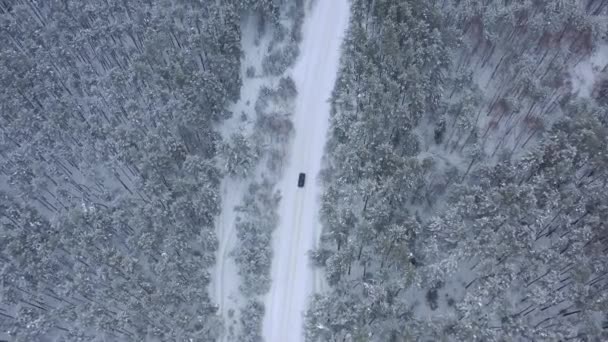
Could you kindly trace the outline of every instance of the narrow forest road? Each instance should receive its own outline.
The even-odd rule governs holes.
[[[293,72],[293,76],[298,92],[294,117],[295,136],[283,177],[278,185],[282,198],[279,209],[280,221],[273,237],[272,287],[265,300],[266,314],[263,325],[263,335],[266,342],[296,342],[304,340],[303,331],[304,315],[310,295],[322,286],[322,280],[310,266],[308,252],[316,246],[321,232],[318,216],[321,190],[316,181],[321,165],[329,120],[330,105],[329,101],[336,79],[339,63],[342,39],[346,32],[350,10],[348,0],[316,0],[308,10],[303,28],[303,38],[300,55]],[[300,172],[306,173],[306,183],[304,188],[297,188],[297,179]]]
[[[242,199],[250,183],[246,180],[235,177],[228,176],[222,181],[221,188],[221,212],[216,221],[216,232],[218,240],[217,261],[212,273],[209,293],[218,305],[218,313],[222,318],[225,325],[224,332],[219,340],[221,342],[235,341],[235,334],[239,331],[240,311],[245,301],[240,292],[241,278],[238,273],[239,269],[231,253],[240,243],[235,226],[237,215],[235,207],[242,204]],[[256,70],[261,70],[262,60],[270,42],[270,36],[259,37],[260,42],[256,44],[259,35],[258,28],[259,24],[257,18],[252,16],[242,22],[242,32],[241,47],[244,52],[241,68],[242,85],[239,100],[230,107],[233,116],[225,122],[221,129],[222,136],[227,142],[232,133],[239,132],[247,136],[252,133],[255,114],[253,107],[261,88],[272,84],[273,80],[269,78],[253,77],[247,77],[246,72],[247,68],[252,67]],[[249,116],[248,122],[243,122],[240,116],[244,113]]]

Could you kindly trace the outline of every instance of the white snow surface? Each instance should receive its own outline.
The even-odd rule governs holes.
[[[271,289],[265,299],[266,313],[263,324],[263,335],[266,342],[296,342],[304,340],[303,333],[304,314],[311,294],[323,289],[323,280],[320,272],[313,269],[309,263],[308,252],[318,244],[321,228],[318,217],[321,190],[316,180],[321,164],[329,121],[330,104],[329,99],[336,80],[340,56],[342,39],[347,27],[350,10],[348,0],[317,0],[308,10],[303,28],[303,38],[300,55],[293,70],[293,78],[296,84],[298,93],[293,121],[295,129],[295,135],[283,178],[278,185],[282,198],[279,207],[279,225],[273,234],[273,258],[271,274],[272,280]],[[299,172],[306,172],[306,185],[302,188],[296,187]]]
[[[222,197],[221,212],[216,221],[216,232],[218,239],[217,263],[212,272],[210,287],[210,294],[219,306],[218,314],[222,316],[225,326],[220,341],[232,341],[239,328],[239,309],[243,307],[245,301],[239,291],[240,279],[237,266],[231,253],[239,242],[235,228],[236,218],[235,207],[240,204],[249,182],[231,177],[227,177],[222,182],[221,187]],[[242,24],[242,30],[243,34],[241,43],[244,54],[241,67],[241,76],[243,80],[240,99],[229,108],[234,115],[221,126],[221,134],[226,140],[235,132],[241,132],[246,136],[253,134],[252,130],[255,119],[254,105],[261,87],[277,82],[271,77],[257,77],[250,78],[246,76],[247,67],[254,67],[257,71],[261,70],[261,62],[270,42],[271,35],[269,33],[259,38],[257,30],[258,23],[256,18],[252,16],[247,18]],[[240,115],[247,114],[247,119],[243,122]],[[259,45],[254,43],[259,39]]]
[[[571,79],[573,92],[579,96],[584,98],[588,98],[591,96],[595,83],[598,79],[598,75],[608,66],[608,45],[601,45],[589,58],[576,65],[571,72]]]

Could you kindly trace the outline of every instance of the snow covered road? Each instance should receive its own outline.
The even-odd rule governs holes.
[[[304,312],[311,294],[322,287],[322,280],[309,265],[308,251],[314,248],[318,242],[321,230],[318,218],[320,189],[316,180],[321,164],[328,126],[330,106],[328,101],[332,92],[338,71],[341,43],[347,27],[350,8],[347,0],[316,0],[307,14],[303,28],[303,41],[300,50],[301,54],[294,68],[293,75],[298,91],[294,116],[295,136],[283,179],[278,185],[282,195],[279,211],[280,221],[273,237],[272,287],[265,299],[266,314],[263,325],[263,334],[266,342],[295,342],[304,340],[302,330]],[[307,176],[305,188],[297,188],[297,179],[300,172],[305,172]]]

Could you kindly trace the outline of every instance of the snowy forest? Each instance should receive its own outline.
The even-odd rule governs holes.
[[[263,26],[278,27],[281,1],[168,1],[71,1],[1,0],[0,5],[0,307],[0,341],[216,341],[224,326],[207,289],[218,243],[213,224],[220,210],[220,181],[253,154],[240,151],[235,162],[231,147],[239,146],[239,138],[224,139],[218,130],[222,122],[233,116],[226,105],[238,99],[241,85],[241,20],[254,14]],[[266,73],[277,72],[290,63],[283,53],[277,52],[264,63]]]
[[[284,174],[299,126],[295,125],[300,82],[291,73],[303,53],[304,22],[316,4],[335,0],[43,0],[0,0],[0,341],[216,341],[275,342],[262,331],[268,297],[274,290],[271,266],[280,256],[271,241],[284,218],[282,181],[298,175]],[[310,342],[495,341],[608,341],[608,0],[349,0],[349,21],[342,43],[336,82],[332,88],[327,136],[320,175],[308,174],[306,188],[320,186],[319,210],[320,244],[304,256],[328,284],[305,300],[303,339]],[[322,49],[330,49],[321,37],[308,37]]]
[[[352,14],[332,102],[331,122],[323,174],[324,190],[321,213],[324,229],[322,246],[311,254],[316,264],[324,268],[332,289],[327,293],[315,295],[307,315],[306,337],[308,341],[594,341],[608,340],[608,232],[606,224],[608,212],[608,40],[608,2],[600,0],[466,1],[352,0]]]

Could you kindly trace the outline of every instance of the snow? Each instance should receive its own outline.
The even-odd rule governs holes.
[[[583,98],[589,98],[592,94],[593,88],[601,71],[608,67],[608,45],[602,45],[587,59],[575,66],[571,72],[571,78],[573,93],[574,93]]]
[[[330,106],[328,101],[336,79],[339,62],[341,42],[348,23],[349,9],[348,0],[326,0],[315,2],[307,14],[303,29],[303,40],[300,55],[293,72],[293,77],[298,90],[295,113],[293,119],[295,134],[284,176],[277,186],[283,196],[279,208],[280,221],[273,237],[273,260],[271,273],[272,281],[271,289],[265,300],[266,313],[263,324],[263,336],[267,342],[299,341],[303,340],[303,317],[310,295],[323,288],[323,281],[319,271],[315,271],[309,264],[308,252],[317,245],[321,230],[318,218],[320,189],[316,179],[320,169],[328,126]],[[300,172],[307,173],[306,185],[302,188],[297,188],[297,179]]]
[[[219,313],[222,317],[227,329],[239,321],[234,317],[230,317],[229,312],[238,313],[237,309],[242,306],[242,302],[238,287],[240,283],[238,275],[238,269],[236,264],[234,258],[230,257],[230,253],[233,249],[238,241],[235,229],[235,212],[234,208],[242,197],[245,187],[244,182],[229,178],[222,182],[221,188],[222,194],[222,211],[217,220],[217,232],[219,245],[217,255],[217,262],[212,279],[211,288],[211,293],[219,307]],[[226,340],[229,335],[226,331],[222,336],[222,340]]]
[[[244,53],[241,65],[241,76],[243,83],[241,87],[239,100],[231,106],[230,110],[234,115],[219,128],[223,138],[228,139],[231,134],[236,132],[247,133],[251,133],[254,111],[254,105],[260,89],[272,80],[266,77],[247,77],[246,72],[247,68],[252,67],[259,73],[262,69],[261,67],[262,61],[270,43],[272,33],[258,37],[258,21],[256,17],[250,16],[242,24],[242,31],[241,48]],[[242,127],[243,123],[240,116],[243,113],[247,114],[248,118],[246,127]],[[244,128],[247,132],[242,132]]]
[[[217,261],[210,286],[210,294],[218,305],[218,314],[222,316],[225,328],[221,341],[235,340],[233,335],[238,329],[237,325],[239,321],[238,315],[245,302],[239,290],[240,280],[238,273],[238,268],[231,253],[238,244],[235,227],[236,214],[234,208],[240,204],[248,184],[245,180],[228,177],[222,181],[221,188],[222,199],[221,206],[221,212],[216,221],[216,232],[219,244],[217,254]],[[260,88],[273,82],[273,79],[257,77],[250,78],[245,75],[248,67],[253,66],[257,71],[261,70],[261,62],[270,42],[271,34],[267,34],[262,37],[258,37],[257,18],[252,16],[242,23],[242,30],[243,34],[241,42],[244,53],[241,68],[241,76],[243,80],[239,100],[231,106],[232,117],[220,127],[222,136],[226,139],[236,132],[240,132],[247,135],[252,133],[255,112],[254,107]],[[243,122],[241,118],[242,113],[247,114],[247,120]]]

